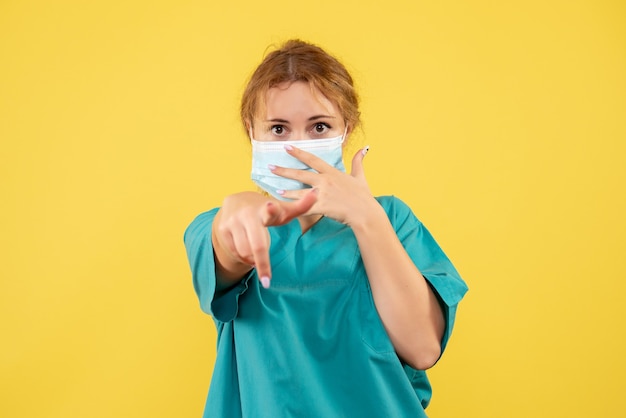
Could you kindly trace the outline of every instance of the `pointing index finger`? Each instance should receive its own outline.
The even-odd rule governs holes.
[[[313,189],[302,197],[303,198],[293,202],[272,201],[265,204],[261,209],[261,233],[257,230],[248,232],[248,238],[257,274],[262,285],[266,289],[270,287],[271,275],[271,266],[269,256],[269,233],[266,227],[286,224],[298,216],[305,214],[313,205],[317,199],[317,190]]]

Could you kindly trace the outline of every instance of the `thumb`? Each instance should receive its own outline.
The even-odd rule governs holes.
[[[286,224],[297,217],[303,215],[308,212],[316,201],[318,192],[314,187],[301,198],[292,202],[278,201],[271,201],[266,203],[261,209],[261,220],[264,227],[275,226]]]
[[[260,214],[262,225],[266,227],[274,225],[278,220],[281,216],[282,209],[276,204],[274,202],[268,201],[261,207]]]
[[[352,160],[352,164],[351,175],[354,177],[365,177],[363,165],[363,160],[365,156],[368,152],[370,147],[366,146],[355,154]]]

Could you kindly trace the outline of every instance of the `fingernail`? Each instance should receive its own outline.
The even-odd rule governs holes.
[[[270,281],[269,277],[265,276],[264,276],[260,279],[262,286],[266,289],[268,289],[270,286]]]
[[[276,166],[271,164],[268,164],[268,168],[270,171],[274,171],[276,168]]]
[[[280,190],[276,190],[276,192],[277,194],[282,196],[283,194],[284,196],[285,190],[278,189]]]
[[[293,150],[293,146],[292,146],[288,144],[283,147],[288,151],[289,151]]]
[[[367,146],[363,148],[361,152],[364,157],[368,152],[370,148],[370,147],[368,144]]]

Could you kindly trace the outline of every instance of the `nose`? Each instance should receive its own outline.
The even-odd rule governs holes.
[[[303,130],[294,130],[294,133],[293,131],[290,139],[293,140],[305,140],[312,139],[312,137],[309,132],[305,131],[307,130],[301,129]]]

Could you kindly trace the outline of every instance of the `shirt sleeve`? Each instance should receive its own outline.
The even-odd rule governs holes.
[[[193,285],[200,302],[201,309],[219,322],[230,322],[237,316],[238,308],[238,298],[248,289],[248,280],[254,274],[251,272],[233,287],[217,296],[216,291],[216,274],[214,254],[211,236],[213,220],[219,208],[215,208],[196,217],[185,231],[184,242],[192,274]]]
[[[397,235],[409,256],[425,278],[437,296],[442,307],[445,321],[445,329],[441,344],[441,351],[443,352],[449,340],[453,328],[458,305],[468,288],[453,265],[427,229],[417,218],[406,204],[396,197],[381,198],[381,203],[385,209],[393,225]]]

